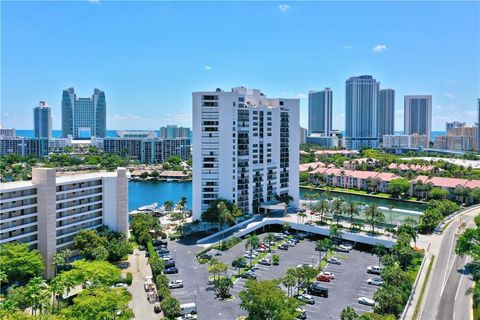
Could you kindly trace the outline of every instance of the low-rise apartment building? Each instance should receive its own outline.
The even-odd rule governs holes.
[[[44,258],[46,269],[46,277],[51,278],[54,274],[54,268],[52,264],[52,259],[55,252],[71,247],[75,235],[82,229],[95,229],[106,224],[111,230],[128,233],[128,179],[126,169],[118,168],[116,172],[104,172],[84,174],[74,174],[57,177],[55,168],[32,168],[32,180],[2,183],[0,187],[0,244],[11,242],[27,243],[33,248],[38,249]]]

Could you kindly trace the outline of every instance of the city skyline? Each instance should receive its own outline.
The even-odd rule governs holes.
[[[329,87],[333,90],[333,129],[345,130],[345,106],[344,83],[351,76],[369,74],[380,80],[382,88],[392,88],[396,90],[395,128],[403,128],[403,95],[419,94],[433,95],[433,111],[432,130],[444,130],[445,122],[453,120],[472,122],[476,117],[476,99],[478,95],[479,75],[480,30],[475,14],[479,7],[479,3],[438,3],[433,7],[420,3],[368,3],[348,4],[328,2],[310,3],[233,3],[175,5],[162,2],[135,4],[113,2],[35,3],[2,2],[2,115],[2,126],[29,129],[27,125],[33,123],[30,107],[39,100],[47,101],[52,108],[53,130],[61,128],[61,90],[74,85],[80,96],[86,96],[93,87],[103,88],[108,96],[107,129],[155,129],[168,123],[191,127],[191,92],[217,87],[226,89],[237,86],[260,87],[272,95],[301,99],[300,125],[308,127],[308,91]],[[234,22],[252,10],[269,18],[269,23],[254,27],[238,26]],[[195,48],[202,48],[204,40],[213,34],[222,36],[222,44],[214,53],[202,50],[194,57],[188,55]],[[255,36],[249,38],[249,45],[263,48],[263,55],[236,50],[238,36],[252,31]],[[195,33],[187,26],[168,28],[178,20],[190,20],[192,25],[198,26]],[[325,36],[321,41],[310,41],[321,30],[335,30],[335,37]],[[418,22],[414,25],[407,25],[402,16],[406,13]],[[128,12],[134,24],[124,23],[124,12]],[[285,50],[267,49],[280,41]],[[49,50],[37,50],[39,41],[48,45]],[[80,23],[72,25],[67,23],[73,14]],[[78,46],[62,46],[68,40],[74,39]],[[357,23],[375,16],[376,23]],[[81,48],[88,45],[98,49],[100,53]],[[204,12],[201,19],[194,16],[200,9]],[[444,24],[445,18],[456,23]],[[220,24],[225,26],[224,30],[217,29]],[[91,32],[99,33],[93,38]]]

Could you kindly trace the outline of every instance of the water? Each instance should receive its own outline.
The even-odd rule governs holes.
[[[134,210],[142,206],[157,202],[160,207],[166,201],[172,201],[177,204],[181,197],[187,197],[187,208],[191,208],[192,204],[192,182],[153,182],[131,181],[129,183],[129,210]]]
[[[192,201],[192,182],[153,182],[129,181],[129,210],[134,210],[142,206],[156,202],[160,205],[169,200],[175,203],[179,201],[182,196],[187,197],[187,207],[191,209]],[[387,207],[392,204],[395,208],[392,212],[392,220],[396,221],[400,221],[407,217],[418,218],[419,214],[425,210],[426,206],[422,204],[398,201],[386,199],[368,197],[359,195],[342,194],[332,192],[332,197],[342,197],[346,201],[353,201],[365,204],[376,203],[385,213],[387,220],[391,219]],[[303,200],[304,193],[319,193],[321,199],[326,197],[321,191],[300,188],[300,196]]]

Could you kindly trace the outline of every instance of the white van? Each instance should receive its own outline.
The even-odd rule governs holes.
[[[195,314],[197,313],[196,304],[194,303],[188,303],[184,304],[181,304],[180,307],[181,310],[180,313],[183,317],[183,315],[191,314]]]

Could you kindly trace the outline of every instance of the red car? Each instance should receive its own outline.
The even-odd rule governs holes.
[[[317,281],[330,282],[331,282],[331,277],[328,275],[323,274],[319,274],[316,278]]]

